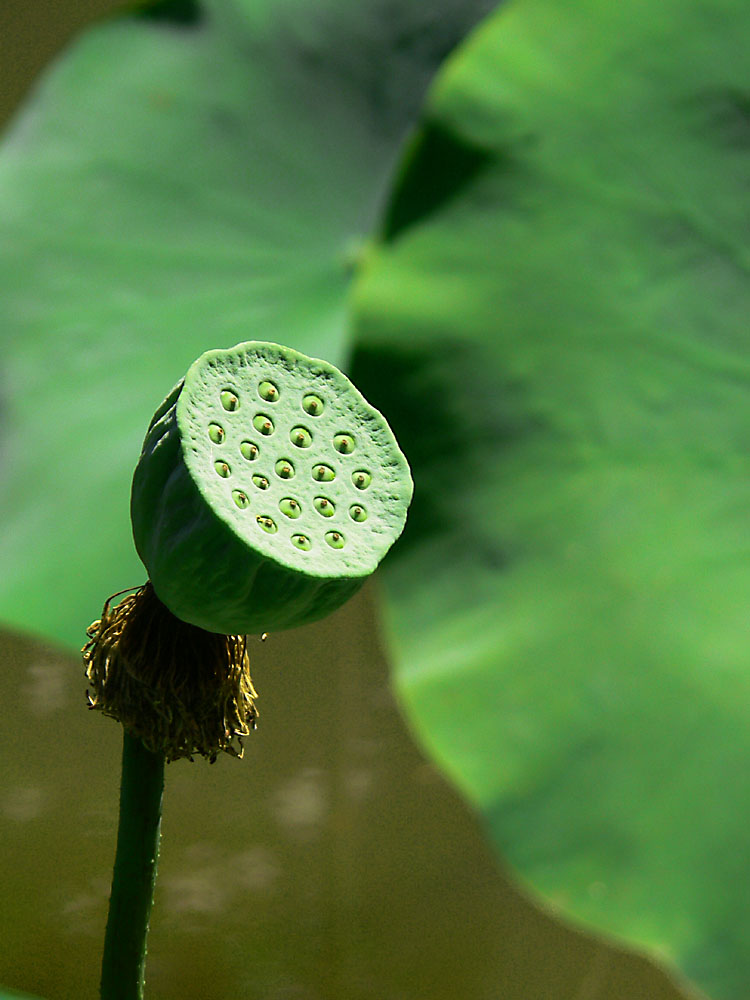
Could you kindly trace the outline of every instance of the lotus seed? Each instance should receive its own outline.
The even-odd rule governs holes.
[[[356,522],[364,522],[367,518],[367,513],[364,508],[358,505],[354,505],[350,507],[349,513],[351,518]]]
[[[315,509],[322,515],[326,517],[330,517],[334,515],[335,511],[335,506],[329,499],[322,497],[316,497],[314,500]]]
[[[352,481],[355,487],[361,490],[365,489],[370,485],[372,478],[370,473],[364,470],[358,470],[352,474]]]
[[[219,444],[223,443],[225,436],[225,431],[218,423],[210,423],[208,429],[208,433],[210,438],[214,443]]]
[[[223,478],[228,478],[231,474],[231,470],[229,466],[226,462],[220,461],[216,461],[214,464],[215,469],[219,476]]]
[[[343,536],[340,532],[330,531],[325,534],[325,541],[334,549],[340,549],[344,547],[345,541]]]
[[[239,400],[236,394],[229,390],[223,390],[220,394],[221,403],[224,409],[228,411],[236,411],[239,407]]]
[[[265,436],[268,436],[272,434],[274,430],[273,422],[266,415],[258,413],[253,417],[253,425],[257,431]]]
[[[276,474],[283,479],[290,479],[294,477],[295,473],[293,465],[285,459],[279,459],[275,465]]]
[[[279,509],[288,517],[296,519],[301,515],[301,508],[299,503],[295,500],[291,498],[284,498],[279,503]]]
[[[274,402],[278,401],[279,395],[279,391],[275,384],[267,380],[260,383],[258,390],[259,394],[265,401]]]
[[[309,414],[313,416],[319,416],[324,411],[324,403],[317,395],[309,394],[303,398],[302,405],[304,410]]]
[[[335,477],[335,471],[329,466],[322,464],[314,467],[313,472],[313,478],[319,482],[331,482]]]
[[[252,480],[254,484],[258,489],[265,490],[269,489],[269,483],[268,479],[260,475],[255,474],[257,475],[253,475]]]
[[[290,438],[293,444],[301,448],[307,448],[311,446],[312,442],[312,437],[310,433],[305,427],[297,426],[290,431]]]
[[[259,455],[259,450],[256,445],[248,441],[243,441],[240,445],[240,450],[243,457],[249,461],[253,461],[257,459]]]
[[[267,516],[258,515],[256,519],[261,528],[268,533],[276,533],[278,529],[276,524],[273,519]]]
[[[352,435],[342,434],[338,434],[334,436],[333,443],[336,450],[343,454],[349,454],[353,452],[355,447],[354,439]]]
[[[306,551],[310,550],[311,546],[310,539],[306,535],[300,534],[294,534],[291,539],[292,543],[298,548]]]
[[[237,507],[244,509],[249,506],[249,500],[246,494],[239,490],[232,490],[232,497]]]

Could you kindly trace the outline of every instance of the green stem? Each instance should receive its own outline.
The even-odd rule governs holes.
[[[158,859],[164,776],[164,756],[147,750],[140,739],[124,731],[120,811],[116,853],[102,966],[101,1000],[142,1000],[147,936]]]

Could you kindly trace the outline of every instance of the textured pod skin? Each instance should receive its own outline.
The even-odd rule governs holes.
[[[361,587],[403,529],[413,487],[405,459],[383,417],[367,403],[351,383],[332,366],[270,343],[250,342],[226,351],[211,351],[199,358],[159,407],[149,427],[133,480],[131,514],[135,543],[159,598],[179,619],[213,632],[239,634],[285,629],[320,619],[340,606]]]

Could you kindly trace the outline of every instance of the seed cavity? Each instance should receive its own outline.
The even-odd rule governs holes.
[[[299,549],[307,551],[311,549],[311,541],[305,534],[296,534],[291,537],[292,544]]]
[[[352,505],[349,509],[350,518],[356,522],[364,522],[368,516],[366,511],[361,505]]]
[[[355,440],[352,435],[340,433],[334,436],[333,443],[336,450],[342,454],[351,454],[355,448]]]
[[[278,528],[274,520],[268,516],[258,515],[256,518],[258,525],[265,531],[272,534],[277,532]]]
[[[225,430],[217,423],[210,423],[208,427],[208,433],[210,440],[216,444],[221,444],[225,439]]]
[[[250,502],[246,494],[239,490],[232,490],[232,498],[238,508],[243,509],[247,508]]]
[[[220,400],[223,407],[226,411],[232,412],[238,410],[240,404],[239,399],[233,391],[227,389],[220,392]]]
[[[313,416],[317,416],[321,415],[325,407],[323,400],[318,396],[314,394],[308,394],[303,398],[302,403],[303,409],[309,414]]]
[[[371,474],[365,470],[357,470],[352,475],[352,480],[353,484],[357,489],[364,490],[369,486],[372,480]]]
[[[335,549],[342,549],[346,543],[344,537],[340,532],[334,531],[330,531],[325,534],[325,540],[329,546]]]
[[[258,432],[265,436],[270,436],[274,431],[274,425],[271,419],[265,414],[257,413],[253,419],[253,425]]]
[[[287,480],[292,479],[295,475],[295,470],[293,464],[286,459],[279,459],[275,465],[275,473],[281,478]]]
[[[218,460],[214,464],[215,469],[219,476],[223,478],[228,478],[231,474],[231,470],[229,466],[226,462]]]
[[[259,449],[255,444],[249,441],[243,441],[240,445],[240,450],[243,457],[249,461],[255,461],[259,456]]]
[[[315,481],[322,482],[329,482],[335,479],[335,472],[330,466],[323,464],[313,466],[312,477]]]
[[[286,515],[287,517],[295,519],[301,515],[301,508],[299,503],[293,498],[284,498],[279,503],[279,507],[282,513]]]
[[[313,502],[316,510],[324,517],[330,517],[334,515],[335,511],[335,506],[332,501],[324,497],[316,497]]]
[[[252,480],[254,485],[259,489],[263,490],[267,490],[270,486],[268,479],[263,476],[257,474],[252,476]]]
[[[276,402],[279,398],[279,390],[275,384],[267,380],[260,383],[258,390],[260,397],[269,402]]]
[[[300,448],[307,448],[311,446],[312,442],[312,436],[308,430],[301,426],[296,426],[290,430],[290,439],[294,445]]]

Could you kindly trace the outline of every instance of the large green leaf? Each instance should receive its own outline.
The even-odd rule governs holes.
[[[566,915],[641,945],[725,1000],[747,999],[750,980],[750,665],[750,385],[748,193],[750,159],[749,8],[736,0],[517,0],[501,11],[454,57],[438,80],[391,206],[384,239],[359,290],[357,383],[387,413],[414,467],[416,487],[411,523],[388,569],[389,618],[402,695],[426,744],[483,811],[495,842],[528,883]]]
[[[489,0],[443,0],[437,5],[381,0],[214,0],[199,8],[186,3],[167,5],[182,21],[130,19],[106,24],[86,36],[62,59],[9,132],[0,151],[0,321],[4,366],[0,388],[3,472],[0,488],[0,619],[74,645],[108,593],[137,583],[144,577],[131,543],[128,516],[129,482],[149,417],[168,390],[201,351],[251,338],[274,340],[341,364],[346,346],[345,299],[358,248],[373,226],[400,142],[413,122],[427,82],[446,53],[489,5]]]

